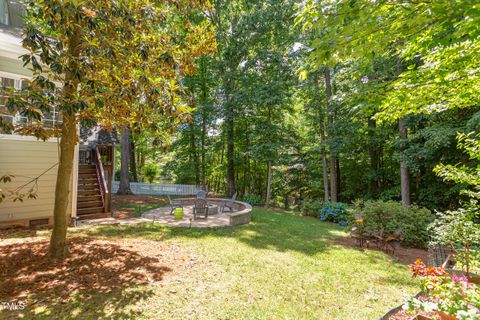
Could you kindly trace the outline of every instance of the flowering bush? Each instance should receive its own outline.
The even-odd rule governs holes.
[[[446,275],[445,270],[441,267],[437,267],[427,266],[421,259],[417,259],[414,264],[407,265],[410,270],[411,270],[413,277],[418,277],[422,280],[421,283],[421,288],[423,292],[427,292],[428,290],[432,290],[439,280],[440,276]]]
[[[340,202],[334,203],[328,202],[324,202],[319,212],[318,217],[323,221],[328,221],[336,223],[342,226],[348,225],[349,215],[348,208],[346,204]]]
[[[442,311],[459,319],[464,320],[476,320],[480,319],[480,291],[475,284],[471,283],[465,275],[459,276],[455,274],[451,276],[444,271],[442,267],[432,267],[426,266],[421,259],[417,259],[415,263],[408,266],[412,272],[414,277],[419,277],[421,280],[421,289],[431,297],[431,301],[421,301],[415,298],[410,300],[405,306],[409,309],[415,309],[417,308],[428,311]]]

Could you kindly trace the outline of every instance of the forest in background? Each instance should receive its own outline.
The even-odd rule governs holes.
[[[168,132],[168,139],[145,129],[132,129],[130,139],[130,180],[200,185],[213,192],[230,196],[236,192],[241,199],[248,198],[257,204],[292,207],[307,199],[348,202],[358,199],[402,200],[404,204],[415,203],[433,210],[458,207],[465,184],[445,180],[439,173],[441,163],[476,168],[477,161],[458,148],[458,134],[476,134],[480,128],[480,110],[478,106],[478,62],[474,54],[478,47],[478,7],[464,3],[408,1],[393,5],[386,1],[369,2],[361,1],[307,2],[299,4],[293,0],[272,1],[214,1],[206,15],[216,29],[217,53],[197,60],[195,74],[185,78],[183,84],[188,103],[194,110],[189,121]]]

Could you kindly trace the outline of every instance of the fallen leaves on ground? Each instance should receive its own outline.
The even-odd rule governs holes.
[[[49,242],[45,241],[24,242],[5,245],[0,245],[0,301],[9,301],[28,298],[33,294],[43,293],[54,294],[67,299],[75,292],[93,290],[106,293],[116,288],[123,288],[161,281],[164,277],[185,268],[192,258],[187,254],[177,247],[160,243],[156,241],[121,239],[100,239],[85,237],[75,237],[68,240],[69,253],[68,257],[61,261],[54,261],[48,257]]]

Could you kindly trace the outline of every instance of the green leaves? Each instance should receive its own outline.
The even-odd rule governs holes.
[[[479,35],[477,7],[464,2],[402,3],[356,1],[336,0],[326,7],[322,2],[314,4],[310,3],[299,7],[299,14],[296,21],[303,24],[305,31],[315,35],[311,43],[312,50],[310,56],[311,64],[318,69],[319,65],[340,62],[347,63],[353,61],[367,64],[377,57],[398,56],[408,62],[416,62],[421,67],[413,68],[414,64],[404,70],[399,64],[396,71],[399,79],[390,85],[380,111],[376,118],[381,121],[393,121],[412,113],[430,113],[455,108],[471,107],[479,103],[477,92],[480,87],[479,74],[479,61],[475,57],[478,50]]]

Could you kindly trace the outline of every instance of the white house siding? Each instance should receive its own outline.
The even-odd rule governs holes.
[[[51,224],[53,215],[56,179],[58,167],[54,165],[58,163],[58,144],[56,139],[52,139],[46,142],[36,140],[34,137],[30,137],[10,135],[0,135],[0,176],[7,174],[11,174],[15,176],[12,182],[6,184],[0,183],[0,188],[10,190],[22,185],[41,174],[50,167],[55,166],[43,175],[38,181],[38,186],[37,199],[26,199],[22,202],[6,199],[0,203],[0,225],[11,224],[21,221],[21,224],[28,224],[29,220],[49,218]],[[77,146],[72,183],[72,191],[70,195],[69,208],[66,215],[76,216],[76,195],[78,176],[78,148]],[[28,191],[28,186],[24,191]]]

